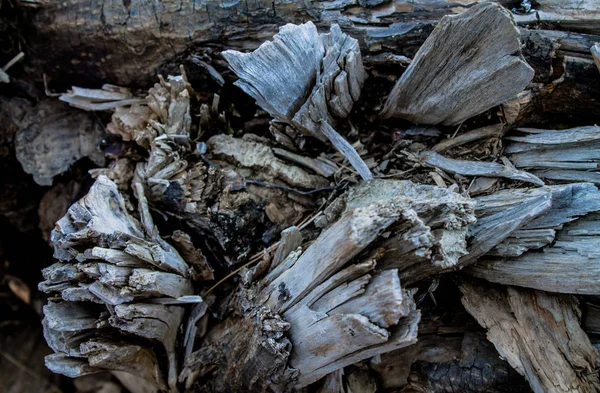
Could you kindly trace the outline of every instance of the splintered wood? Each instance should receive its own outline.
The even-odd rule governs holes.
[[[43,334],[53,353],[44,359],[49,370],[71,377],[111,370],[133,393],[154,392],[401,392],[529,392],[583,393],[599,391],[600,355],[587,334],[599,334],[600,250],[600,129],[597,125],[556,130],[520,127],[541,96],[539,79],[552,79],[569,68],[554,58],[560,47],[597,59],[598,45],[589,50],[592,38],[572,38],[566,33],[519,29],[511,13],[496,3],[476,3],[457,15],[443,17],[412,60],[388,52],[372,55],[364,67],[360,49],[364,43],[387,46],[375,36],[402,28],[399,23],[369,28],[360,42],[348,35],[357,29],[335,24],[320,35],[314,23],[286,24],[268,41],[246,53],[226,49],[213,67],[206,53],[190,57],[220,87],[219,94],[199,93],[181,65],[179,76],[160,77],[141,99],[137,90],[110,85],[97,89],[75,87],[58,99],[85,111],[112,110],[106,130],[88,114],[47,99],[30,109],[34,120],[17,122],[16,157],[40,185],[50,185],[78,159],[88,157],[101,166],[105,157],[97,147],[108,132],[107,167],[90,170],[96,183],[57,222],[50,236],[57,262],[44,269],[39,289],[51,296],[44,309]],[[40,209],[51,210],[39,224],[45,230],[85,188],[59,183],[44,196]],[[352,23],[388,22],[388,3],[361,0],[342,6],[353,10]],[[236,77],[235,85],[255,100],[259,108],[241,109],[226,86]],[[548,74],[535,76],[520,49],[536,52],[527,58],[550,60]],[[530,21],[529,12],[546,17],[554,2],[540,2],[538,11],[523,1],[518,21]],[[332,20],[337,1],[319,7]],[[542,88],[559,91],[564,75]],[[408,66],[400,77],[380,70]],[[587,294],[583,326],[578,300]],[[454,291],[454,305],[437,291]],[[382,86],[393,89],[386,98],[377,91]],[[411,4],[396,5],[395,17]],[[570,21],[583,21],[574,9]],[[418,34],[408,29],[395,38]],[[370,90],[367,75],[376,76]]]
[[[578,392],[583,393],[597,392],[600,388],[600,381],[596,372],[600,364],[598,353],[580,326],[581,313],[576,298],[568,295],[557,295],[544,292],[507,287],[498,288],[476,283],[462,283],[463,305],[487,331],[487,337],[495,346],[503,357],[520,373],[526,376],[534,393]]]
[[[229,50],[222,53],[234,72],[241,78],[235,83],[256,100],[259,105],[277,120],[293,125],[303,132],[324,141],[328,141],[348,159],[364,180],[372,180],[372,174],[353,147],[332,128],[337,118],[346,118],[350,112],[354,102],[360,98],[361,90],[367,75],[363,67],[358,42],[342,32],[338,25],[332,25],[330,33],[318,35],[316,26],[311,22],[299,26],[291,25],[283,26],[272,42],[266,42],[255,51],[247,54]]]
[[[460,123],[519,94],[533,78],[534,72],[520,54],[519,32],[510,14],[498,4],[484,3],[472,7],[457,16],[445,16],[419,50],[417,54],[390,94],[381,113],[383,117],[400,117],[416,123],[452,125]]]

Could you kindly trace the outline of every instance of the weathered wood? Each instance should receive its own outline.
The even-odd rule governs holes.
[[[544,182],[536,176],[524,171],[518,170],[508,165],[504,165],[493,162],[478,162],[452,159],[443,156],[433,151],[426,150],[420,153],[419,157],[422,162],[433,167],[439,168],[450,173],[468,176],[500,177],[527,182],[537,185],[544,185]]]
[[[246,54],[229,50],[222,53],[232,69],[241,78],[234,83],[256,100],[259,105],[277,120],[293,126],[304,133],[324,141],[330,141],[334,147],[344,155],[365,181],[373,179],[369,169],[352,146],[332,128],[338,118],[347,117],[355,101],[359,100],[361,90],[367,75],[363,67],[361,56],[357,41],[343,33],[337,24],[332,24],[330,33],[318,35],[316,26],[311,22],[296,26],[291,24],[283,26],[272,42],[265,43],[252,53]]]
[[[50,303],[44,308],[44,324],[46,337],[57,354],[47,359],[47,364],[56,372],[71,376],[93,372],[103,369],[127,371],[147,379],[158,387],[163,388],[163,372],[149,343],[144,346],[129,344],[123,335],[122,342],[93,341],[91,331],[100,329],[98,336],[116,336],[110,327],[163,343],[168,361],[166,372],[169,389],[175,392],[178,370],[175,346],[184,311],[182,307],[163,304],[145,304],[139,300],[165,296],[177,299],[193,293],[192,285],[187,278],[188,268],[186,263],[172,246],[160,237],[150,215],[143,189],[139,183],[133,184],[138,198],[138,212],[142,222],[134,219],[127,210],[124,199],[113,182],[104,176],[99,176],[87,195],[71,207],[57,225],[52,234],[56,258],[62,261],[44,270],[45,281],[39,285],[41,290],[61,293],[64,302]],[[151,271],[150,267],[167,271]]]
[[[512,142],[507,147],[505,151],[515,166],[528,170],[542,178],[564,181],[582,181],[600,183],[600,174],[598,170],[598,162],[600,162],[600,156],[597,152],[600,145],[600,127],[594,126],[589,126],[562,130],[546,130],[526,128],[517,128],[519,132],[526,134],[525,136],[510,136],[505,139]]]
[[[415,123],[452,125],[457,124],[513,97],[522,91],[532,79],[534,72],[520,54],[519,32],[509,12],[496,4],[488,3],[474,6],[458,16],[445,16],[423,45],[388,97],[381,114],[383,118],[394,117],[402,117]]]
[[[15,138],[15,147],[16,155],[25,172],[33,175],[35,181],[41,185],[51,185],[54,177],[68,170],[71,165],[81,158],[88,157],[98,165],[104,165],[104,157],[99,147],[100,142],[105,135],[104,131],[101,126],[93,116],[69,108],[65,105],[53,100],[45,100],[38,104],[24,119],[20,129]]]
[[[583,183],[577,183],[561,186],[549,186],[538,189],[519,189],[503,190],[489,195],[476,198],[475,212],[480,222],[485,222],[493,215],[501,223],[505,214],[504,222],[508,223],[515,218],[507,212],[514,210],[518,211],[520,206],[539,200],[540,206],[547,205],[547,209],[542,209],[537,216],[530,216],[533,220],[522,222],[512,234],[489,251],[488,255],[510,257],[518,256],[530,249],[538,249],[551,243],[554,239],[557,230],[561,229],[563,225],[589,213],[600,209],[600,193],[594,185]],[[527,213],[525,208],[521,208],[522,213]]]
[[[504,288],[465,282],[461,286],[464,306],[487,331],[487,337],[495,346],[500,354],[520,373],[525,376],[535,393],[571,392],[596,392],[600,387],[600,381],[595,371],[600,363],[599,355],[580,325],[581,312],[576,298],[566,295],[554,295],[539,291],[534,291],[509,287]]]
[[[600,295],[600,263],[596,251],[600,245],[597,228],[600,222],[600,217],[597,213],[593,213],[566,225],[553,236],[544,244],[535,244],[536,248],[548,244],[554,240],[554,244],[544,247],[541,252],[527,252],[515,258],[506,258],[484,259],[478,264],[468,270],[469,274],[497,283],[538,289],[553,292],[592,295]]]
[[[504,126],[500,124],[493,125],[475,129],[450,139],[446,139],[433,146],[431,150],[438,153],[441,153],[451,148],[482,139],[501,136]]]

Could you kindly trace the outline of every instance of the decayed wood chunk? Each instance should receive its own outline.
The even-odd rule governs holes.
[[[596,372],[600,364],[600,355],[580,326],[581,314],[576,297],[566,295],[557,295],[512,287],[499,287],[466,282],[461,285],[464,306],[487,331],[487,337],[495,346],[500,354],[520,373],[528,380],[535,393],[549,393],[562,392],[576,393],[597,392],[600,388],[600,381]]]
[[[496,237],[494,248],[490,249],[487,254],[492,256],[515,257],[520,255],[531,249],[539,249],[549,244],[554,240],[557,230],[561,229],[563,225],[589,213],[600,210],[600,192],[593,184],[585,183],[577,183],[561,186],[550,186],[534,189],[513,189],[503,190],[489,195],[476,198],[475,212],[478,218],[478,222],[471,230],[473,234],[477,232],[483,234],[478,228],[485,228],[491,235]],[[513,232],[503,235],[500,227],[511,228]],[[496,229],[491,230],[487,223],[494,223]],[[478,236],[474,235],[473,243],[478,243]]]
[[[280,28],[279,33],[274,36],[272,42],[266,42],[253,52],[246,54],[230,50],[222,53],[232,69],[241,78],[234,83],[255,99],[259,105],[277,120],[293,126],[306,134],[324,141],[328,140],[347,157],[351,164],[366,181],[372,179],[371,173],[354,148],[332,128],[337,118],[346,118],[350,112],[354,102],[359,99],[362,87],[367,75],[363,67],[358,41],[344,34],[337,24],[332,24],[330,33],[319,35],[315,26],[311,21],[301,25],[288,24]]]
[[[430,272],[443,270],[443,266],[452,266],[465,251],[466,227],[474,220],[471,201],[440,187],[417,185],[407,181],[376,180],[358,187],[335,203],[342,206],[337,214],[330,212],[330,224],[308,247],[296,249],[302,240],[294,229],[290,229],[277,252],[272,270],[251,289],[238,292],[227,308],[239,309],[235,323],[231,324],[231,317],[210,331],[200,349],[191,355],[181,378],[188,384],[195,382],[198,388],[217,391],[236,389],[247,390],[265,383],[273,391],[304,387],[330,373],[357,362],[414,343],[420,314],[413,300],[414,291],[402,289],[398,270],[389,266],[396,258],[383,259],[387,252],[393,253],[393,244],[402,243],[405,253],[396,260],[400,266],[421,264],[423,270]],[[415,227],[428,233],[421,241],[418,236],[411,237]],[[248,371],[240,362],[254,364],[252,377],[244,376]],[[224,351],[222,345],[234,339],[245,344],[236,344]],[[264,382],[260,376],[268,373],[275,379]],[[289,343],[282,341],[284,330],[288,333]],[[280,321],[265,310],[282,315]],[[267,354],[261,349],[266,346],[274,349]],[[445,233],[452,234],[451,239],[442,239]],[[223,364],[209,368],[208,364]],[[388,246],[382,250],[381,242]]]
[[[487,280],[507,285],[513,285],[532,288],[554,292],[591,295],[600,295],[600,259],[596,253],[600,245],[600,238],[598,228],[600,224],[600,215],[593,213],[566,225],[550,238],[530,248],[538,248],[554,240],[554,244],[543,247],[542,252],[527,252],[522,255],[512,258],[485,258],[475,266],[469,269],[468,273]],[[531,246],[525,238],[525,246]]]
[[[54,177],[68,170],[71,165],[81,158],[88,157],[96,164],[100,166],[104,165],[104,155],[98,146],[106,133],[94,116],[71,108],[59,102],[51,100],[46,100],[41,102],[24,118],[24,122],[15,137],[15,149],[17,158],[22,165],[25,172],[33,175],[34,179],[38,184],[46,186],[51,185]]]
[[[127,210],[124,199],[113,182],[101,174],[85,197],[70,207],[66,215],[57,224],[52,234],[56,258],[61,261],[43,270],[45,281],[39,284],[44,292],[61,294],[62,300],[54,299],[44,307],[44,333],[48,342],[57,353],[47,358],[47,365],[56,372],[74,376],[106,369],[126,371],[145,378],[161,389],[166,389],[165,380],[171,390],[176,389],[178,363],[175,346],[184,311],[178,300],[193,293],[186,263],[172,246],[160,237],[150,215],[141,184],[135,182],[134,187],[138,200],[139,221],[132,217]],[[154,353],[152,343],[162,343],[167,357],[167,364],[161,364]],[[126,336],[119,332],[141,336],[148,341],[142,344],[138,340],[129,344]],[[160,301],[164,298],[175,298],[176,302]]]
[[[520,54],[519,32],[509,12],[497,4],[485,3],[476,5],[459,15],[444,17],[419,50],[412,62],[394,87],[381,113],[382,117],[401,117],[416,123],[450,125],[459,123],[515,96],[532,80],[534,72]]]
[[[600,183],[600,173],[597,166],[600,161],[600,126],[587,126],[561,130],[549,130],[525,128],[517,128],[519,132],[526,134],[525,136],[510,136],[505,139],[512,142],[507,147],[505,151],[513,163],[519,168],[530,170],[536,175],[542,178],[564,181],[580,181]]]

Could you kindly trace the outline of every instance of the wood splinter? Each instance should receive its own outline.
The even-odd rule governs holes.
[[[329,34],[318,34],[316,27],[311,21],[301,25],[290,24],[282,26],[271,42],[266,42],[253,52],[245,54],[236,51],[228,50],[222,53],[232,69],[240,79],[234,83],[256,100],[257,104],[279,121],[293,126],[299,130],[322,141],[328,141],[345,156],[365,181],[373,180],[372,174],[355,149],[332,127],[338,119],[347,117],[358,98],[367,75],[363,66],[358,41],[344,34],[337,24],[333,24]]]

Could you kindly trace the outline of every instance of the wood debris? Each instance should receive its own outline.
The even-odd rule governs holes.
[[[600,174],[598,170],[598,162],[600,162],[600,156],[597,152],[600,145],[600,126],[587,126],[561,130],[549,130],[526,128],[517,128],[519,132],[525,134],[524,136],[510,136],[505,138],[511,142],[504,151],[517,167],[529,170],[534,174],[542,178],[563,181],[585,182],[600,183]]]
[[[400,117],[416,123],[453,125],[460,123],[515,96],[523,90],[533,77],[534,72],[520,54],[519,32],[510,14],[499,5],[491,3],[477,4],[457,16],[447,16],[442,19],[436,28],[421,47],[413,60],[394,87],[387,100],[381,113],[383,118]]]
[[[478,283],[465,283],[461,285],[464,306],[487,331],[487,337],[495,346],[500,354],[520,373],[526,377],[535,393],[560,392],[596,392],[600,387],[600,381],[595,371],[600,364],[598,354],[580,325],[581,312],[576,298],[568,295],[559,295],[510,287],[492,287]]]
[[[282,27],[272,42],[263,43],[255,52],[247,54],[229,50],[222,53],[232,69],[241,78],[235,83],[256,100],[259,105],[277,120],[293,126],[304,133],[322,140],[331,142],[337,150],[343,153],[364,180],[371,180],[372,176],[369,170],[353,147],[332,128],[337,119],[348,117],[354,102],[360,98],[360,93],[367,75],[363,67],[361,56],[357,41],[343,33],[337,24],[332,25],[330,33],[318,35],[316,27],[311,21],[301,25],[287,25]]]
[[[507,178],[520,181],[528,182],[537,185],[544,185],[544,182],[536,176],[521,170],[517,170],[511,165],[504,165],[493,162],[476,162],[463,160],[459,160],[448,158],[439,154],[434,151],[429,151],[425,150],[420,153],[419,157],[422,162],[430,166],[438,168],[450,173],[468,176],[499,177]]]
[[[86,157],[90,158],[96,165],[103,166],[105,161],[104,155],[99,147],[101,140],[105,137],[105,132],[94,116],[72,109],[61,103],[51,100],[46,100],[39,103],[25,119],[15,138],[15,148],[17,158],[27,173],[32,174],[36,183],[46,186],[52,185],[54,177],[68,170],[70,166],[80,159]]]
[[[195,10],[166,1],[155,12],[159,31],[148,24],[144,34],[161,35],[161,43],[131,57],[141,71],[133,76],[130,64],[92,80],[143,80],[156,52],[166,60],[153,70],[177,70],[171,56],[182,62],[179,76],[159,76],[156,84],[105,85],[100,89],[74,87],[59,99],[83,110],[110,112],[90,114],[63,106],[59,121],[42,112],[47,98],[29,112],[0,101],[0,122],[8,132],[0,140],[0,162],[17,131],[17,155],[39,184],[55,185],[40,202],[40,227],[47,229],[58,218],[50,237],[56,263],[45,268],[39,288],[50,297],[44,309],[43,334],[53,353],[44,359],[49,370],[71,377],[110,371],[131,393],[224,392],[497,392],[572,392],[600,391],[598,339],[598,229],[600,225],[600,192],[596,187],[598,126],[557,129],[592,123],[598,78],[593,58],[594,29],[570,3],[562,19],[575,30],[557,31],[532,19],[556,7],[555,0],[522,4],[511,13],[495,2],[454,6],[385,3],[379,0],[336,1],[298,8],[297,2],[274,1],[265,13],[254,4],[208,4]],[[137,30],[139,3],[125,6],[104,5],[102,30],[118,43],[113,31],[130,38]],[[9,273],[0,283],[11,290],[5,298],[42,308],[27,281]],[[564,113],[580,103],[572,115],[589,112],[584,120],[558,120],[548,114]],[[90,169],[88,162],[69,167],[82,157],[108,161],[107,167]],[[58,127],[68,119],[68,143],[59,129],[56,144],[47,134]],[[182,44],[178,38],[189,17],[198,22]],[[13,79],[10,88],[33,99],[24,81]],[[3,269],[10,269],[14,253],[5,253],[0,241]],[[281,21],[291,22],[257,48]],[[95,181],[89,190],[81,180],[88,171]],[[584,297],[586,314],[582,323],[578,302]],[[220,43],[204,36],[207,24]],[[115,64],[107,55],[97,63]],[[78,31],[88,30],[76,17]]]
[[[127,371],[148,380],[158,387],[175,389],[177,366],[175,347],[177,334],[183,315],[183,307],[154,304],[144,304],[143,299],[166,297],[176,298],[194,293],[188,277],[188,266],[174,248],[160,237],[149,213],[147,202],[138,183],[139,221],[132,217],[127,210],[124,200],[114,183],[101,175],[85,197],[71,207],[52,233],[52,240],[55,246],[55,257],[60,261],[44,270],[44,280],[40,285],[41,290],[59,295],[62,299],[56,299],[45,306],[44,335],[56,354],[48,356],[45,362],[53,371],[71,376],[83,375],[103,369]],[[161,342],[168,357],[168,364],[161,370],[153,348],[154,342]],[[148,340],[144,346],[128,344],[121,332],[132,333]],[[104,334],[96,334],[96,329]],[[136,357],[139,361],[131,362]]]
[[[112,110],[117,108],[134,104],[143,103],[144,99],[135,98],[129,89],[114,85],[104,84],[101,89],[90,89],[73,86],[71,90],[59,96],[59,100],[63,101],[76,108],[88,111],[99,111]]]

